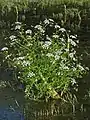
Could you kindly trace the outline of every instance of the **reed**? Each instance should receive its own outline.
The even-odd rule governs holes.
[[[85,6],[89,5],[90,1],[90,0],[2,0],[4,1],[0,0],[0,5],[12,7],[14,4],[20,4],[21,6],[24,5],[25,6],[32,3],[33,2],[39,3],[38,4],[43,6],[44,7],[50,5],[48,6],[57,5],[64,4],[76,6],[74,5],[79,6],[87,5]]]

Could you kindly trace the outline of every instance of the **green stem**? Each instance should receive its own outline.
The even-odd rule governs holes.
[[[16,12],[16,22],[18,22],[18,8],[19,7],[15,6]]]
[[[64,5],[64,25],[66,22],[66,5]]]

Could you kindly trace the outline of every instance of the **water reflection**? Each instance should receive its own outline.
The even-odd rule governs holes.
[[[0,88],[0,120],[24,120],[23,110],[24,106],[24,94],[22,92],[18,91],[16,92],[12,90],[14,89],[10,88],[6,87],[7,88]]]
[[[30,101],[32,102],[28,101],[30,102],[26,105],[26,111],[25,109],[26,115],[26,120],[90,120],[90,108],[88,103],[87,105],[89,106],[85,106],[85,104],[81,104],[79,103],[75,105],[74,106],[75,110],[73,113],[73,106],[71,104],[62,102],[60,101],[51,101],[47,103],[43,102],[41,103],[35,102],[37,103]]]
[[[22,92],[18,91],[17,92],[13,91],[14,90],[10,88],[6,88],[0,89],[0,120],[24,120],[24,114],[25,116],[25,120],[90,120],[90,101],[88,92],[84,92],[86,93],[82,92],[87,90],[87,89],[84,85],[85,84],[83,83],[81,84],[82,88],[82,89],[79,90],[78,95],[79,96],[77,102],[73,102],[75,103],[73,105],[67,102],[68,103],[58,100],[52,100],[46,103],[47,102],[38,102],[27,100],[25,102],[24,98],[24,94]],[[90,75],[88,76],[87,77],[88,80]],[[84,87],[84,89],[83,90],[83,85]],[[87,84],[86,85],[87,87]],[[87,96],[89,97],[86,97]]]

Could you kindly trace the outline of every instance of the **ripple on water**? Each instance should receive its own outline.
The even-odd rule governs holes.
[[[24,120],[24,118],[23,114],[19,111],[15,111],[9,108],[0,108],[0,120]]]

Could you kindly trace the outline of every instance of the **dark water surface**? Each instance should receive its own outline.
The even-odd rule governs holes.
[[[6,87],[8,88],[0,88],[0,120],[24,120],[23,107],[24,109],[24,94],[20,92],[16,91],[18,92],[16,92],[12,90],[14,89],[10,88]]]
[[[59,100],[54,100],[47,102],[49,103],[43,102],[27,101],[24,100],[24,94],[21,92],[16,92],[14,91],[10,88],[6,88],[0,89],[0,120],[90,120],[90,97],[87,90],[85,92],[85,85],[83,88],[84,90],[79,89],[81,90],[78,92],[80,92],[78,101],[73,104],[72,105],[72,100],[70,105],[70,103],[62,102]],[[87,78],[89,77],[88,75]]]

